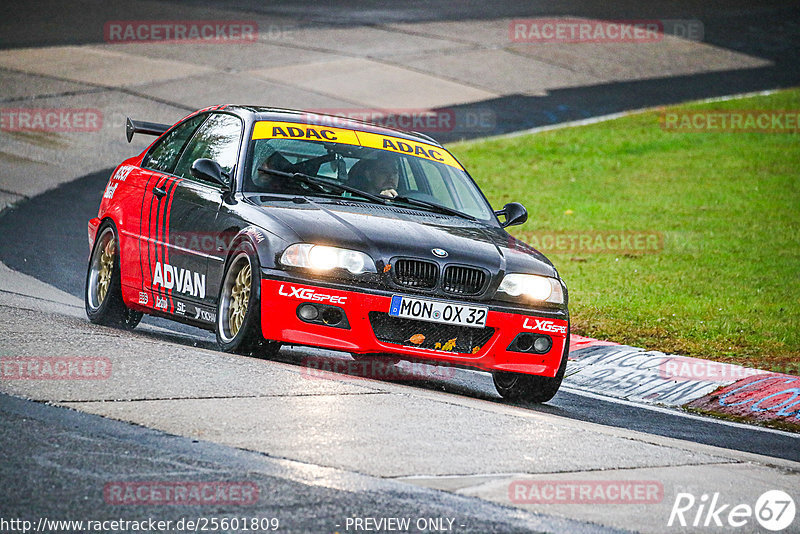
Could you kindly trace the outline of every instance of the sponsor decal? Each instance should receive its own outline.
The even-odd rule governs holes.
[[[183,314],[187,313],[186,312],[185,304],[181,301],[177,301],[176,304],[175,309],[176,313]]]
[[[152,284],[154,288],[159,286],[167,290],[175,289],[175,291],[201,299],[205,298],[206,292],[206,276],[186,269],[156,262]]]
[[[347,129],[326,126],[312,125],[297,123],[270,121],[260,121],[254,126],[253,139],[262,139],[283,138],[322,141],[335,141],[339,143],[359,146],[358,138],[355,131]]]
[[[536,504],[653,504],[662,502],[664,494],[664,487],[660,481],[650,480],[518,480],[510,483],[509,488],[509,498],[513,503]]]
[[[216,319],[216,314],[195,306],[195,315],[194,319],[200,320],[213,323]]]
[[[145,20],[139,21],[131,20],[107,21],[104,26],[104,37],[105,41],[112,44],[141,42],[150,43],[187,43],[240,44],[252,43],[258,40],[258,25],[257,21],[237,20],[187,20],[183,21],[165,20]]]
[[[659,124],[663,130],[671,132],[688,132],[717,133],[722,132],[745,133],[795,133],[800,132],[800,110],[705,110],[703,111],[662,111],[659,117]]]
[[[144,292],[139,292],[138,303],[142,305],[147,305],[149,301],[148,294]]]
[[[156,308],[160,308],[166,310],[168,307],[168,299],[164,297],[156,296],[156,300],[155,305]]]
[[[267,121],[259,121],[254,127],[252,139],[262,139],[285,138],[315,141],[332,141],[344,144],[367,147],[409,155],[443,163],[458,169],[462,169],[454,157],[441,147],[396,137],[341,128],[295,123]]]
[[[264,241],[265,237],[260,231],[253,228],[249,228],[243,233],[249,236],[254,239],[256,243],[260,243]]]
[[[103,124],[103,115],[101,111],[96,109],[50,108],[0,108],[0,131],[37,131],[60,132],[94,132],[100,130]]]
[[[186,481],[145,481],[127,482],[109,482],[104,485],[103,492],[105,502],[110,505],[185,505],[189,506],[198,505],[252,505],[259,501],[259,487],[253,482],[208,482]]]
[[[115,192],[119,184],[113,184],[109,183],[104,193],[103,197],[106,199],[112,199]]]
[[[524,329],[547,333],[555,333],[566,334],[567,326],[558,324],[551,320],[525,317],[523,324]]]
[[[347,296],[328,295],[330,294],[318,293],[315,289],[296,287],[291,285],[287,286],[281,283],[278,293],[279,295],[294,298],[316,302],[328,302],[332,304],[343,304],[347,301]]]
[[[363,146],[385,150],[407,155],[411,155],[438,162],[460,169],[462,168],[458,163],[448,152],[441,148],[435,146],[409,140],[365,132],[357,132]]]
[[[1,357],[0,362],[0,378],[7,380],[101,380],[111,378],[111,359],[104,357]]]
[[[111,178],[116,181],[121,182],[125,181],[130,172],[136,167],[128,165],[123,165],[117,170]]]

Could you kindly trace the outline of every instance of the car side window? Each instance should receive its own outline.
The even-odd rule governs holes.
[[[190,173],[192,163],[199,158],[208,158],[219,164],[224,172],[229,173],[237,163],[243,126],[241,120],[235,116],[224,114],[214,114],[199,128],[183,152],[176,166],[173,174],[188,179],[196,180]]]
[[[203,114],[191,118],[174,128],[155,145],[145,157],[141,167],[165,173],[172,173],[179,156],[181,152],[192,135],[207,117],[207,115]]]

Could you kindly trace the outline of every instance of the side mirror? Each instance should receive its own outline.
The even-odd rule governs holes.
[[[227,188],[228,184],[225,178],[221,166],[216,162],[207,158],[199,158],[193,162],[190,170],[190,174],[197,179],[217,184]]]
[[[528,213],[525,207],[521,203],[513,202],[505,205],[503,209],[495,212],[496,216],[505,216],[505,222],[501,224],[503,228],[510,226],[522,224],[527,221]]]

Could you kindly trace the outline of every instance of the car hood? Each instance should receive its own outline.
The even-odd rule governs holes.
[[[345,199],[315,200],[304,198],[290,199],[255,195],[247,198],[268,221],[252,221],[267,229],[281,226],[294,235],[294,241],[329,245],[358,250],[368,253],[374,259],[386,263],[397,257],[412,257],[436,261],[443,265],[451,263],[483,267],[494,275],[501,272],[523,272],[557,277],[556,270],[543,254],[511,236],[500,227],[467,219],[415,209],[364,203]],[[433,248],[446,250],[447,257],[441,259],[432,253]],[[286,232],[276,231],[287,238]]]

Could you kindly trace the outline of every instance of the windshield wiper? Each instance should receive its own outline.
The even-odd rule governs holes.
[[[396,196],[391,198],[392,201],[399,201],[404,202],[421,207],[429,208],[430,210],[444,214],[456,216],[473,221],[477,220],[476,217],[470,215],[443,205],[407,196]]]
[[[259,169],[260,171],[277,176],[291,179],[317,187],[322,192],[326,192],[321,188],[328,187],[352,193],[360,196],[377,203],[383,204],[387,204],[387,199],[361,190],[357,188],[336,182],[323,178],[309,175],[297,172],[293,173],[280,171],[271,169]]]

